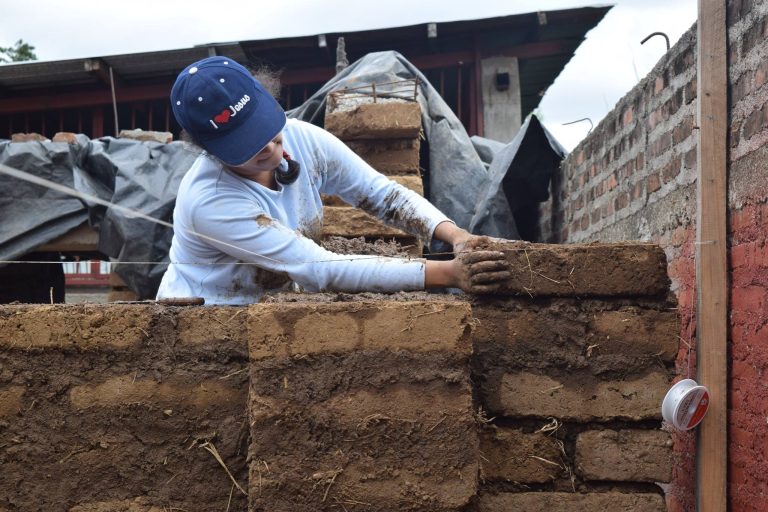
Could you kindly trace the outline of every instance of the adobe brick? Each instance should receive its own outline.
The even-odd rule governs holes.
[[[69,392],[69,400],[74,407],[81,410],[93,407],[116,407],[139,403],[148,404],[152,406],[177,406],[181,404],[199,409],[221,406],[230,406],[241,402],[244,407],[247,391],[219,379],[206,380],[174,378],[159,383],[155,379],[137,378],[135,373],[111,378],[98,384],[90,384],[73,387]]]
[[[2,386],[0,389],[0,418],[17,414],[22,410],[22,400],[25,390],[24,386]]]
[[[75,133],[67,132],[57,132],[52,139],[52,142],[64,142],[70,144],[77,144],[77,137]]]
[[[527,372],[504,373],[498,384],[490,382],[481,383],[482,395],[488,400],[483,406],[493,414],[514,417],[543,418],[554,417],[567,421],[582,422],[624,420],[630,421],[661,420],[660,405],[669,387],[669,378],[664,370],[655,370],[643,376],[627,376],[623,380],[603,381],[589,374],[569,375],[568,379]]]
[[[374,139],[391,139],[414,138],[418,137],[421,130],[421,114],[419,105],[415,102],[387,102],[362,104],[351,110],[341,110],[325,114],[325,129],[343,140]]]
[[[138,345],[149,336],[150,326],[153,319],[152,306],[136,305],[101,305],[97,308],[90,308],[80,305],[36,305],[34,306],[1,306],[0,311],[8,314],[0,315],[0,347],[8,349],[48,348],[86,350],[113,349],[121,349]]]
[[[684,165],[686,169],[695,169],[697,166],[697,148],[694,148],[688,151],[684,156]]]
[[[115,288],[109,290],[107,297],[107,302],[135,302],[139,300],[139,295],[129,289],[113,289]]]
[[[620,493],[616,492],[592,493],[534,492],[483,494],[478,498],[477,512],[519,511],[532,512],[558,512],[589,511],[593,512],[608,511],[658,512],[666,512],[666,507],[663,496],[659,494],[643,493]]]
[[[497,480],[522,483],[547,483],[559,477],[564,471],[561,460],[562,454],[558,445],[552,437],[539,432],[535,433],[526,433],[519,429],[503,427],[493,427],[480,433],[481,473],[484,480],[489,481]]]
[[[469,353],[469,308],[465,303],[443,301],[402,303],[376,302],[284,304],[261,304],[249,308],[252,353],[249,410],[252,443],[249,448],[251,509],[269,510],[323,510],[351,495],[372,510],[412,510],[416,512],[462,509],[477,492],[479,469],[479,444],[467,364]],[[441,313],[463,306],[464,319],[458,329],[448,329],[442,325],[453,323]],[[330,313],[344,311],[356,326]],[[456,338],[463,337],[461,348],[457,348]],[[285,357],[285,346],[294,350]]]
[[[421,177],[417,175],[406,176],[398,175],[389,176],[389,179],[422,196],[423,196],[423,181]],[[350,206],[350,205],[337,196],[321,195],[324,206]]]
[[[372,237],[408,237],[410,234],[386,224],[365,212],[356,208],[332,206],[324,206],[323,229],[322,233],[324,237],[332,236],[351,237],[357,237],[361,236]]]
[[[245,347],[247,338],[246,320],[247,318],[246,311],[241,307],[215,306],[217,307],[193,308],[181,308],[177,314],[176,321],[177,343],[199,345],[224,341],[233,341]]]
[[[663,73],[656,77],[656,78],[654,82],[654,95],[657,95],[662,92],[666,84],[665,81],[665,77]]]
[[[11,143],[30,142],[44,142],[48,140],[45,136],[37,133],[13,133],[11,136]]]
[[[545,307],[535,307],[524,299],[508,299],[504,301],[477,302],[473,306],[473,315],[478,321],[474,337],[475,353],[473,359],[479,374],[491,374],[529,367],[569,368],[575,370],[590,368],[595,374],[613,371],[625,373],[638,372],[661,361],[672,364],[678,352],[680,325],[675,311],[624,306],[613,310],[606,302],[570,299],[550,300]]]
[[[410,139],[370,140],[359,140],[347,141],[346,145],[376,170],[387,175],[419,175],[419,161],[420,139],[417,137]]]
[[[470,304],[456,301],[448,302],[438,300],[426,302],[382,302],[314,303],[292,303],[260,304],[249,307],[248,314],[250,356],[252,360],[297,355],[328,353],[344,353],[352,350],[373,349],[400,350],[415,352],[448,351],[468,355],[472,348],[469,338],[472,324]]]
[[[583,231],[586,230],[589,226],[590,219],[588,214],[586,214],[581,217],[580,229]]]
[[[116,138],[134,140],[142,142],[156,142],[162,144],[170,144],[173,140],[173,135],[171,132],[151,131],[147,131],[140,129],[134,129],[130,130],[121,130]]]
[[[670,434],[659,430],[609,430],[604,430],[584,432],[578,435],[576,442],[575,458],[577,473],[587,480],[646,482],[667,482],[671,481],[672,459],[672,440]]]

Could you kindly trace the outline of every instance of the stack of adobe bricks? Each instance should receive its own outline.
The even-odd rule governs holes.
[[[412,100],[354,95],[346,100],[340,95],[336,100],[328,102],[328,109],[325,116],[325,128],[344,142],[358,155],[375,169],[406,188],[423,196],[423,185],[419,170],[419,157],[421,126],[421,111],[418,103]],[[412,246],[414,250],[409,252],[420,254],[423,240],[419,241],[413,236],[392,226],[385,224],[363,211],[352,207],[337,197],[329,196],[323,198],[325,206],[323,236],[339,236],[348,238],[364,236],[368,239],[394,239],[403,246]]]
[[[493,247],[505,251],[514,275],[501,296],[475,299],[472,312],[477,325],[473,338],[472,379],[485,424],[480,433],[482,483],[478,496],[476,511],[519,510],[531,511],[600,510],[666,511],[658,483],[671,481],[672,442],[669,434],[659,429],[660,407],[670,381],[678,346],[676,305],[666,297],[669,287],[663,250],[651,244],[550,245],[509,242]]]

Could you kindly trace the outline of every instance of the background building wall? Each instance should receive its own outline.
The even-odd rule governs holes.
[[[509,57],[497,56],[481,60],[481,78],[484,130],[485,137],[506,143],[512,140],[521,127],[521,110],[520,77],[517,57]]]

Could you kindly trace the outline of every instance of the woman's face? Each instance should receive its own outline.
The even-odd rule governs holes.
[[[274,170],[279,164],[283,156],[282,137],[282,133],[280,133],[271,141],[257,154],[245,163],[238,166],[229,166],[233,171],[245,177],[250,177],[268,171]]]

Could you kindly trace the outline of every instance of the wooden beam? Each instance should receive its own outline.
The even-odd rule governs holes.
[[[0,114],[8,114],[83,107],[91,107],[95,105],[112,105],[112,97],[109,88],[101,90],[90,91],[82,90],[74,92],[25,97],[0,99]],[[120,90],[120,102],[130,102],[162,99],[167,100],[169,96],[172,83],[160,84],[126,87]]]
[[[722,0],[698,0],[697,112],[699,128],[698,144],[696,278],[697,290],[697,352],[698,383],[708,387],[710,392],[710,407],[698,431],[697,456],[697,511],[702,512],[725,512],[727,508],[727,465],[728,457],[727,418],[727,355],[728,289],[726,233],[727,198],[727,142],[728,138],[727,89],[726,1]]]
[[[94,76],[106,87],[111,89],[111,84],[109,71],[109,67],[102,59],[88,59],[84,61],[84,67],[85,71]],[[119,78],[114,72],[113,77],[117,86]]]

